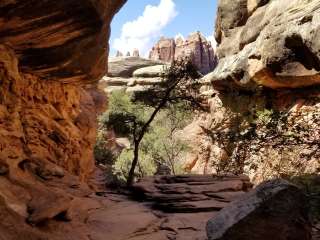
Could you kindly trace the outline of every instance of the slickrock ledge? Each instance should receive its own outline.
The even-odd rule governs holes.
[[[161,83],[163,81],[162,74],[168,65],[162,62],[158,61],[154,61],[138,57],[114,57],[109,59],[109,70],[107,76],[104,76],[99,82],[99,89],[103,90],[104,92],[108,93],[119,90],[123,90],[128,93],[141,92],[145,91],[150,88]]]
[[[226,206],[232,201],[238,198],[246,192],[251,189],[252,185],[251,185],[248,177],[244,176],[240,176],[226,175],[222,176],[204,175],[180,175],[176,176],[163,176],[147,177],[142,179],[133,186],[132,190],[135,197],[151,202],[152,206],[165,212],[187,213],[208,212],[218,211]]]

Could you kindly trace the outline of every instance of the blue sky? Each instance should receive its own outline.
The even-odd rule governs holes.
[[[118,49],[123,52],[130,51],[138,47],[143,56],[148,51],[161,36],[174,37],[179,34],[186,36],[192,32],[196,31],[200,31],[206,36],[213,36],[214,23],[217,6],[217,0],[129,0],[112,20],[112,29],[110,43],[110,55],[113,56]]]

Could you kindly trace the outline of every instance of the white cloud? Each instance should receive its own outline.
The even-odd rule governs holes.
[[[214,37],[215,36],[210,35],[212,36],[207,36],[207,40],[210,41],[212,46],[215,52],[217,45],[217,43]]]
[[[126,22],[122,27],[122,31],[120,37],[114,40],[112,47],[116,50],[123,52],[124,54],[128,51],[132,52],[135,48],[139,49],[141,55],[143,56],[147,55],[152,46],[153,41],[161,36],[161,32],[177,15],[175,4],[172,0],[161,0],[158,6],[147,5],[144,10],[143,14],[136,19],[132,21]]]

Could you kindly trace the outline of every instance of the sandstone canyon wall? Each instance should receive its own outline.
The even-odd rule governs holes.
[[[125,1],[89,0],[48,1],[18,0],[8,1],[0,1],[0,126],[0,210],[2,218],[0,225],[1,239],[86,239],[88,238],[71,231],[72,224],[59,228],[58,219],[65,219],[77,197],[88,195],[88,188],[84,182],[88,183],[94,170],[93,150],[96,134],[96,114],[103,106],[105,99],[95,88],[96,83],[107,71],[108,40],[110,32],[110,23],[114,15]],[[50,224],[44,229],[31,227],[43,224]],[[57,222],[47,222],[51,219],[57,219]]]
[[[149,54],[149,58],[153,60],[160,60],[166,62],[171,62],[178,59],[182,57],[188,56],[192,58],[193,63],[197,66],[200,72],[204,74],[208,73],[213,70],[217,63],[217,60],[213,49],[210,42],[199,32],[191,34],[185,41],[180,37],[175,40],[174,39],[166,38],[162,37],[158,42],[152,49]]]
[[[320,167],[320,63],[320,47],[319,43],[320,29],[320,2],[316,0],[307,1],[293,0],[270,1],[246,0],[232,1],[220,0],[218,10],[215,36],[218,43],[217,54],[220,62],[213,72],[203,78],[202,93],[208,96],[211,109],[210,114],[202,114],[195,122],[185,129],[184,137],[189,135],[188,139],[195,146],[192,154],[190,154],[188,169],[203,173],[224,171],[243,172],[249,175],[257,183],[274,176],[284,176],[302,173],[319,173]]]

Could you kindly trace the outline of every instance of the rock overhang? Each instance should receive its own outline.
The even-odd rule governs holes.
[[[108,40],[110,32],[110,23],[114,15],[127,0],[108,1],[104,0],[70,0],[46,1],[42,0],[32,1],[15,0],[0,2],[0,43],[8,45],[14,50],[19,59],[19,68],[24,72],[33,74],[44,80],[56,80],[67,83],[86,83],[98,81],[107,71]]]
[[[298,88],[307,87],[320,84],[320,45],[317,40],[320,35],[320,5],[319,1],[293,1],[285,0],[283,1],[266,1],[261,4],[257,4],[244,21],[235,23],[229,15],[224,14],[224,8],[228,9],[229,5],[237,4],[240,10],[244,8],[244,4],[247,4],[247,8],[252,8],[252,1],[238,1],[231,3],[221,3],[218,12],[216,31],[216,37],[219,44],[217,51],[219,58],[219,63],[215,70],[205,77],[206,82],[211,81],[215,89],[222,90],[235,89],[255,91],[262,86],[273,89],[292,88]]]

